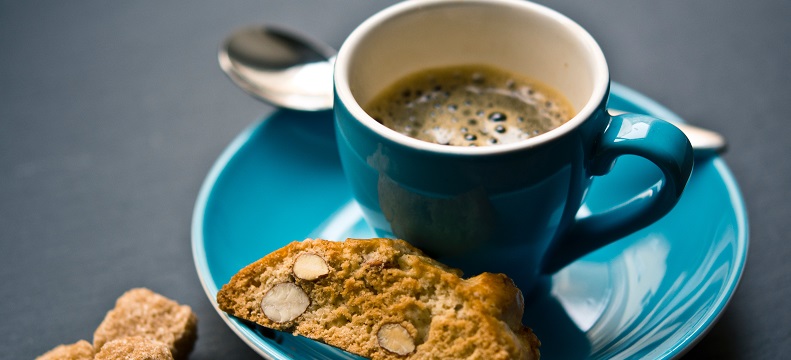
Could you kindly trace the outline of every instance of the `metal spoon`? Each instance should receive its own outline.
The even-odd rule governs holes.
[[[220,47],[218,55],[220,66],[232,81],[252,96],[276,106],[298,110],[316,111],[330,109],[333,101],[332,76],[335,50],[327,45],[291,30],[279,27],[267,26],[255,26],[240,29],[229,36]]]
[[[695,157],[723,154],[727,148],[727,144],[725,138],[719,133],[685,123],[673,122],[673,124],[685,134],[689,140],[694,150]],[[613,109],[607,109],[611,116],[615,116],[627,113],[624,111]]]
[[[231,34],[220,47],[218,56],[221,68],[234,83],[251,95],[270,104],[289,109],[308,111],[318,111],[332,108],[333,99],[332,78],[335,50],[319,41],[297,32],[281,27],[267,25],[243,28]],[[687,124],[675,123],[688,137],[698,157],[719,154],[726,150],[726,142],[724,137],[715,132]],[[616,110],[610,110],[611,114],[623,113]]]

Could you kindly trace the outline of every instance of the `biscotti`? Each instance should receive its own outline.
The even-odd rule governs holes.
[[[308,239],[290,244],[241,269],[217,294],[217,302],[220,309],[232,315],[266,327],[308,337],[362,356],[376,359],[538,359],[540,343],[535,335],[521,323],[524,307],[522,294],[507,276],[500,274],[484,273],[466,280],[460,277],[461,273],[430,258],[404,241],[388,239],[348,239],[343,242]]]
[[[112,340],[104,344],[101,349],[95,356],[94,360],[126,360],[130,359],[161,360],[172,360],[174,359],[168,346],[162,343],[139,336],[133,336]]]
[[[186,359],[193,346],[197,336],[197,318],[189,306],[181,305],[176,302],[145,288],[137,288],[128,291],[117,300],[115,308],[108,312],[106,316],[94,333],[93,345],[98,353],[107,342],[112,340],[135,336],[140,336],[163,343],[169,347],[174,359]]]
[[[72,344],[57,345],[58,346],[36,358],[36,360],[90,360],[94,359],[94,347],[87,341],[81,340]]]

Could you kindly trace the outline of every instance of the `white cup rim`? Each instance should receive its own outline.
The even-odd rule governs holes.
[[[507,144],[473,147],[443,145],[419,140],[400,133],[385,126],[368,115],[352,94],[348,81],[350,72],[348,60],[356,50],[364,36],[386,20],[419,8],[441,5],[452,5],[460,2],[452,0],[416,0],[402,2],[391,6],[373,15],[358,26],[343,43],[336,57],[333,79],[336,95],[348,112],[365,126],[384,138],[401,145],[419,150],[450,155],[495,155],[533,147],[549,142],[566,134],[579,126],[592,116],[607,94],[609,86],[609,72],[604,54],[595,39],[581,26],[564,15],[543,5],[521,0],[469,0],[462,2],[467,4],[500,5],[522,7],[541,14],[563,24],[579,38],[591,51],[595,74],[595,81],[592,92],[586,103],[573,118],[558,127],[538,136]]]

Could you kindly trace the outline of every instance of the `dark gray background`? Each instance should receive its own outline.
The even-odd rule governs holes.
[[[274,110],[239,91],[219,70],[215,52],[223,37],[238,26],[266,22],[286,24],[314,35],[337,48],[355,25],[390,2],[370,1],[244,1],[82,0],[78,1],[0,0],[0,279],[4,279],[0,292],[0,358],[31,359],[56,345],[91,338],[94,329],[123,290],[143,285],[193,307],[200,318],[199,340],[191,359],[254,359],[257,355],[228,329],[213,310],[196,276],[190,249],[191,211],[200,185],[214,160],[231,139],[249,124]],[[610,63],[612,79],[651,96],[691,122],[723,133],[731,143],[725,159],[740,185],[750,216],[750,247],[747,268],[739,288],[720,321],[700,343],[688,353],[687,358],[780,359],[791,353],[791,276],[787,260],[791,257],[789,195],[791,183],[791,129],[788,118],[791,113],[791,4],[786,0],[668,0],[540,1],[569,15],[597,37]]]

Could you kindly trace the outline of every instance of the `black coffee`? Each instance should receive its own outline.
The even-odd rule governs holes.
[[[480,146],[511,143],[539,135],[557,127],[570,119],[575,113],[568,100],[561,94],[550,87],[535,80],[487,65],[465,65],[427,69],[407,76],[397,81],[375,97],[365,108],[367,113],[382,124],[405,135],[421,140],[445,145],[468,146]]]

